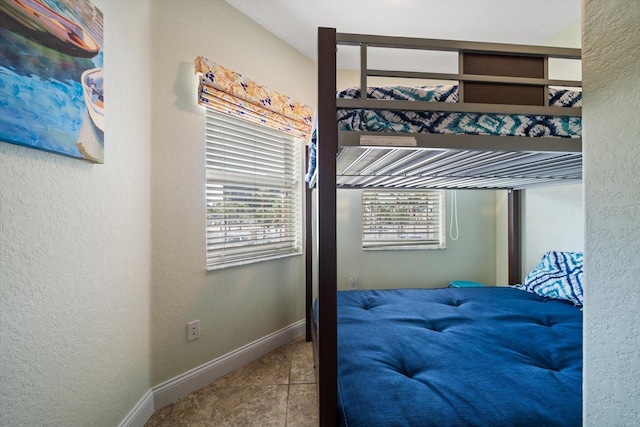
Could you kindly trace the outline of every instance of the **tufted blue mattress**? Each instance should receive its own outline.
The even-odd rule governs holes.
[[[401,426],[563,426],[580,426],[582,419],[582,311],[568,302],[548,299],[519,289],[500,287],[480,288],[410,289],[375,291],[338,291],[338,375],[340,424],[348,427]]]

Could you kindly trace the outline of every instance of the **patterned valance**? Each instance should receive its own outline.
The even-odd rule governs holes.
[[[311,108],[305,105],[294,101],[289,97],[250,80],[233,71],[223,67],[199,55],[195,61],[195,72],[201,74],[198,95],[198,103],[207,106],[224,113],[242,116],[247,120],[267,126],[306,140],[310,136],[313,118]]]

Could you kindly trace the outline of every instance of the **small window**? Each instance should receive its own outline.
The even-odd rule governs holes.
[[[208,270],[278,258],[302,253],[302,226],[301,143],[293,137],[281,132],[206,108],[206,253]]]
[[[362,222],[363,232],[362,247],[367,250],[378,249],[445,249],[445,192],[441,190],[409,191],[384,190],[362,190]]]

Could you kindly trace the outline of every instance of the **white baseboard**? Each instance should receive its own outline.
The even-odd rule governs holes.
[[[152,389],[151,389],[146,392],[129,413],[119,424],[118,427],[143,427],[154,412],[154,399]]]
[[[209,384],[215,380],[256,359],[278,348],[305,333],[305,321],[302,320],[246,345],[229,353],[184,373],[148,390],[125,418],[117,427],[143,427],[155,410],[159,409]]]

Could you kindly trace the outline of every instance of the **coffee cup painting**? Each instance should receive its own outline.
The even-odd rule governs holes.
[[[103,13],[87,0],[0,0],[0,98],[0,141],[20,145],[97,163],[104,163],[104,138]]]

